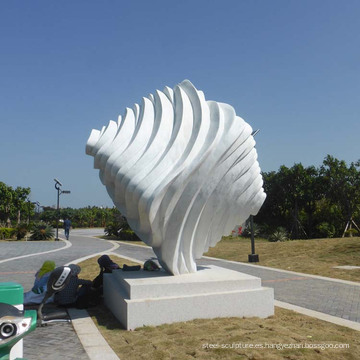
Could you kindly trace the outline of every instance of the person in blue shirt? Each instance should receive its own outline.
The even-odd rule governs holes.
[[[69,234],[71,226],[71,222],[67,217],[64,222],[64,224],[65,236],[68,241],[69,238]]]
[[[43,266],[39,269],[35,275],[35,279],[33,287],[30,291],[24,293],[24,305],[33,304],[40,304],[44,297],[47,287],[47,282],[49,278],[51,273],[55,268],[55,262],[48,260],[43,262]],[[49,302],[50,298],[48,301]]]

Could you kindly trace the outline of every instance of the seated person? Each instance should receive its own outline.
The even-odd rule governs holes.
[[[47,260],[43,264],[40,268],[35,275],[35,279],[33,287],[30,291],[24,293],[24,305],[36,304],[40,304],[44,298],[47,287],[47,282],[51,273],[55,268],[55,262]],[[49,298],[47,302],[52,302],[53,298]]]
[[[97,260],[100,268],[100,272],[98,276],[93,280],[92,287],[97,290],[98,290],[101,295],[103,291],[103,274],[106,273],[111,273],[115,269],[120,269],[119,265],[113,262],[108,255],[103,255]]]
[[[75,264],[70,264],[69,266],[71,270],[71,278],[68,284],[64,289],[54,295],[54,301],[57,305],[69,307],[77,307],[77,304],[82,301],[83,298],[86,298],[91,289],[92,281],[88,280],[80,279],[78,276],[81,271],[81,267]]]

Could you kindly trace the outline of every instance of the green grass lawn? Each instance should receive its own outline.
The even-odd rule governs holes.
[[[265,319],[253,318],[222,318],[190,321],[153,327],[147,326],[131,331],[125,331],[103,304],[88,311],[102,334],[121,359],[136,360],[144,358],[164,360],[176,359],[263,359],[267,360],[286,359],[322,359],[360,359],[360,332],[283,309],[275,307],[275,315]],[[344,239],[331,239],[296,241],[281,243],[270,243],[261,239],[256,241],[256,251],[260,257],[260,264],[284,269],[329,276],[358,280],[353,271],[338,271],[332,267],[336,265],[358,265],[360,238],[346,238]],[[217,246],[209,251],[206,255],[237,261],[247,262],[247,256],[250,251],[250,239],[224,238]],[[80,263],[82,270],[81,277],[92,279],[98,274],[97,258],[93,258]],[[130,261],[113,256],[111,257],[120,265],[125,264],[134,265]],[[346,346],[342,344],[348,344],[349,348],[338,348]]]
[[[360,359],[360,347],[359,332],[280,308],[275,308],[275,315],[266,319],[254,318],[232,318],[202,319],[153,327],[149,326],[139,328],[133,331],[125,331],[104,306],[100,307],[89,311],[95,323],[106,340],[121,359],[134,360],[146,358],[155,360],[182,359],[199,359],[203,360],[212,359],[263,359],[267,360],[284,359],[303,359],[307,360],[320,359]],[[346,346],[342,344],[348,344],[349,348],[336,349],[332,348],[325,349],[325,346],[337,347]],[[294,348],[281,350],[281,346],[289,346]],[[249,348],[262,345],[261,349]]]
[[[360,237],[350,237],[348,238],[318,239],[306,240],[297,240],[271,243],[263,239],[255,239],[255,251],[259,256],[259,265],[323,276],[336,278],[353,281],[359,281],[360,277],[360,269],[350,270],[336,269],[335,266],[351,265],[356,266],[360,266]],[[224,237],[215,247],[210,249],[205,255],[228,260],[244,262],[248,262],[248,256],[251,252],[251,246],[250,239],[240,238]]]
[[[321,239],[301,240],[295,240],[283,242],[269,242],[264,239],[255,239],[255,248],[256,252],[259,256],[259,265],[322,276],[331,277],[345,280],[356,281],[360,281],[360,269],[348,270],[338,269],[334,267],[347,265],[360,266],[360,237],[350,237],[346,238]],[[235,237],[228,236],[223,238],[217,245],[204,254],[206,256],[248,263],[248,256],[251,252],[251,242],[249,238]],[[124,243],[147,246],[142,241],[124,241]]]

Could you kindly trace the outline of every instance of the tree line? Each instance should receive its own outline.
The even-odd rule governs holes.
[[[256,225],[256,235],[268,237],[275,233],[286,233],[289,238],[298,239],[329,237],[338,237],[346,235],[357,235],[360,231],[357,225],[360,221],[360,160],[347,165],[345,161],[327,155],[319,168],[313,166],[305,167],[300,163],[295,164],[291,167],[281,166],[278,171],[263,172],[264,187],[267,197],[262,207],[254,220]],[[29,201],[30,188],[18,187],[14,189],[0,181],[0,227],[19,227],[21,223],[30,225],[35,222],[42,222],[56,227],[57,220],[70,218],[74,227],[123,227],[124,219],[116,208],[88,207],[78,209],[68,208],[61,208],[58,213],[56,209],[49,207],[45,207],[40,211],[36,204]]]
[[[105,227],[110,223],[120,221],[121,217],[120,213],[115,207],[111,208],[107,208],[94,206],[75,209],[71,208],[62,208],[58,210],[48,206],[41,207],[39,203],[31,202],[29,198],[31,191],[30,187],[18,187],[14,188],[0,181],[0,228],[17,229],[22,234],[27,230],[31,230],[34,224],[41,222],[56,227],[58,219],[60,228],[63,219],[70,218],[74,227]]]
[[[21,220],[22,222],[26,216],[26,220],[29,221],[29,217],[34,213],[35,205],[34,203],[30,202],[29,197],[31,191],[29,187],[25,188],[21,187],[16,187],[15,189],[9,186],[2,182],[0,182],[0,226],[5,226],[10,227],[14,224],[20,224]]]
[[[67,218],[70,219],[74,228],[83,227],[105,227],[109,224],[114,222],[118,222],[122,217],[118,209],[114,207],[110,208],[106,207],[89,206],[87,207],[75,209],[71,208],[64,208],[60,209],[58,214],[56,209],[49,207],[44,207],[44,210],[39,214],[38,219],[51,225],[56,226],[57,218],[61,221]],[[62,227],[61,222],[59,227]]]
[[[292,239],[296,239],[350,236],[358,234],[360,230],[358,226],[360,217],[360,160],[347,166],[346,162],[327,155],[319,168],[313,166],[305,167],[300,163],[291,167],[281,166],[279,171],[263,172],[264,189],[268,197],[255,219],[262,232],[268,235],[280,228],[284,229]]]

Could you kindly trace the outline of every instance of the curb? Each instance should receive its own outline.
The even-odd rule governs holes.
[[[86,310],[72,308],[68,308],[68,313],[72,321],[72,324],[76,333],[90,360],[120,360],[120,359],[108,344],[99,331],[91,318]]]
[[[349,328],[360,332],[360,323],[345,319],[330,315],[320,312],[312,310],[295,305],[276,300],[274,302],[275,306],[290,310],[324,321]]]
[[[75,331],[82,345],[90,360],[120,360],[120,359],[108,344],[85,309],[68,308],[67,310]],[[105,252],[100,252],[81,258],[76,259],[71,262],[76,264],[85,260],[104,253]],[[112,241],[110,242],[115,246],[106,252],[111,254],[113,250],[117,249],[119,245]]]
[[[264,265],[257,265],[249,263],[232,261],[233,260],[228,260],[217,258],[205,256],[202,257],[205,259],[209,259],[218,261],[222,261],[235,264],[252,267],[255,268],[259,268],[264,270],[280,272],[283,273],[305,277],[322,280],[336,282],[349,285],[356,286],[360,286],[360,282],[351,281],[347,280],[340,279],[328,277],[323,276],[297,272],[289,270],[285,270],[277,268],[262,266]]]

